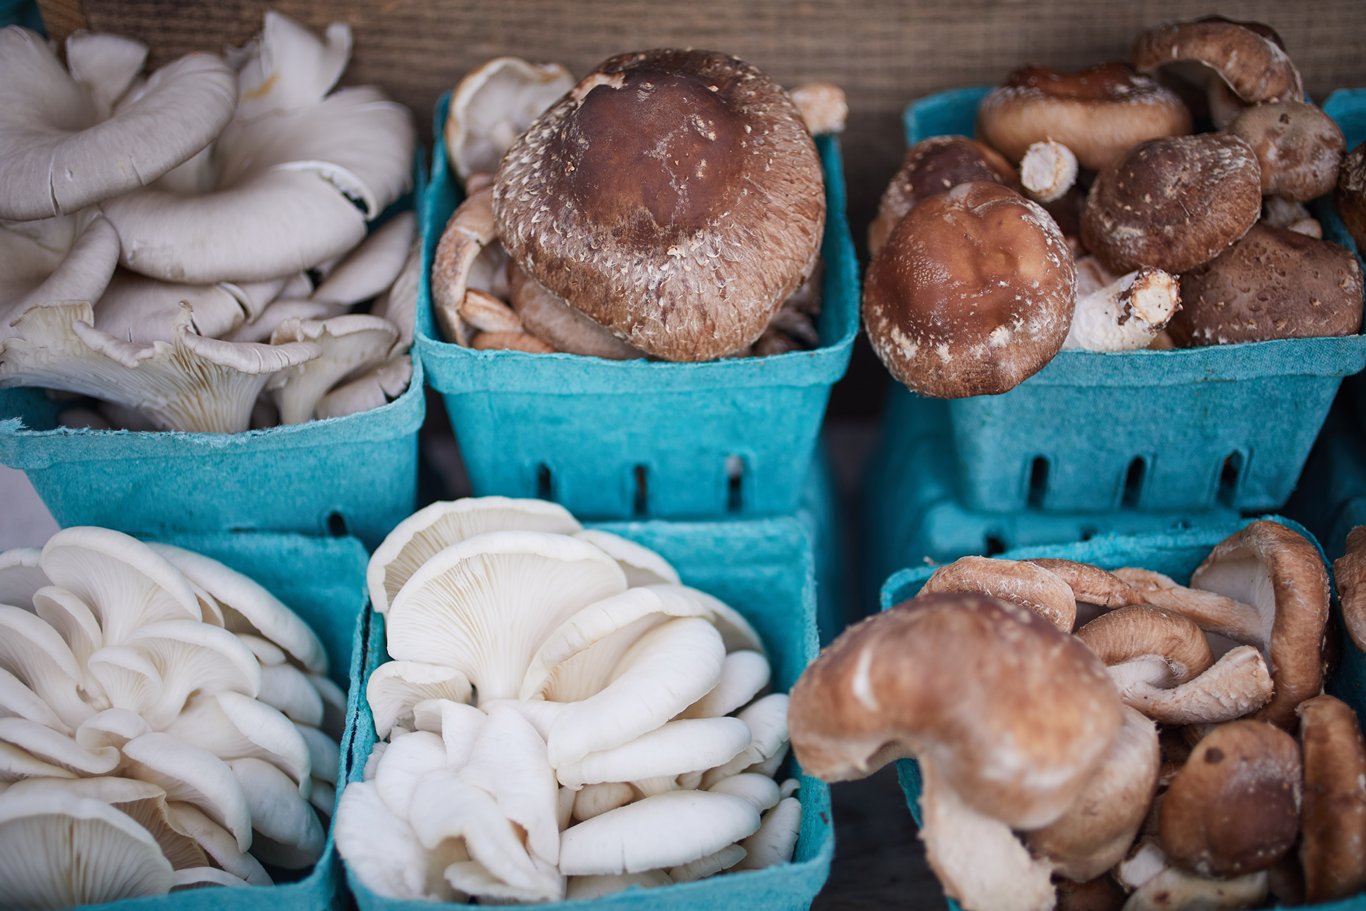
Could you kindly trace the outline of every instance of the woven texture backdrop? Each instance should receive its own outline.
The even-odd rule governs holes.
[[[1164,20],[1210,12],[1265,21],[1277,27],[1316,98],[1337,87],[1366,85],[1366,4],[1358,0],[1317,0],[1292,4],[1270,0],[1202,6],[1177,0],[988,2],[973,0],[934,3],[879,0],[845,3],[716,0],[577,2],[570,0],[495,0],[481,3],[434,0],[274,0],[41,0],[48,30],[59,39],[77,26],[119,32],[151,44],[154,65],[188,51],[242,43],[260,28],[261,13],[268,5],[319,28],[336,19],[351,24],[356,48],[347,82],[380,84],[417,112],[425,135],[435,99],[467,70],[493,55],[514,54],[534,60],[558,60],[580,75],[613,53],[655,46],[680,45],[721,49],[748,59],[789,87],[806,80],[829,80],[846,88],[852,112],[845,146],[850,192],[850,220],[860,243],[882,187],[895,168],[904,145],[897,114],[915,96],[943,88],[998,81],[1009,70],[1028,61],[1070,68],[1125,56],[1136,31]]]

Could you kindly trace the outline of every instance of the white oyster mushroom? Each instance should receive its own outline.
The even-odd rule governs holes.
[[[308,674],[308,679],[320,697],[323,705],[323,719],[321,725],[316,725],[336,741],[341,739],[346,723],[346,714],[348,707],[347,694],[330,678],[321,674]]]
[[[290,320],[324,320],[343,315],[347,312],[345,307],[330,302],[303,298],[281,297],[272,301],[253,320],[243,323],[224,336],[226,340],[234,342],[269,343],[276,330]]]
[[[326,705],[314,680],[290,664],[260,668],[260,689],[256,695],[260,701],[280,711],[293,722],[316,727],[326,727]]]
[[[252,826],[251,807],[230,766],[207,751],[184,743],[165,733],[151,731],[124,744],[122,774],[157,785],[163,789],[170,800],[191,804],[232,835],[241,851],[246,851],[252,844]]]
[[[8,785],[17,781],[35,778],[76,778],[75,773],[56,765],[42,761],[16,746],[0,741],[0,782]]]
[[[387,649],[394,658],[448,666],[464,673],[483,701],[516,697],[536,649],[546,636],[582,607],[625,590],[625,579],[617,564],[594,546],[565,537],[535,532],[490,532],[447,548],[423,564],[400,589],[388,614]]]
[[[0,187],[0,219],[27,220],[71,213],[146,185],[210,144],[229,122],[237,100],[233,73],[218,56],[190,54],[152,73],[134,101],[102,121],[98,104],[64,71],[43,37],[13,25],[0,31]]]
[[[93,311],[88,303],[35,306],[12,323],[16,335],[0,343],[0,386],[38,386],[89,395],[137,409],[159,428],[197,432],[235,432],[248,429],[254,401],[273,375],[318,356],[320,350],[312,344],[265,345],[237,343],[203,337],[193,331],[190,310],[183,307],[174,328],[172,341],[138,345],[117,339],[93,327]]]
[[[788,695],[779,693],[766,696],[747,707],[736,716],[748,725],[752,734],[752,742],[744,751],[729,762],[707,772],[703,779],[703,786],[709,788],[722,779],[746,770],[756,770],[771,776],[776,769],[767,768],[765,764],[777,759],[779,763],[788,746],[787,712]]]
[[[96,302],[104,294],[115,274],[120,248],[115,228],[102,216],[94,213],[48,219],[40,222],[0,224],[0,317],[0,355],[4,352],[4,340],[16,333],[14,322],[33,307],[58,302]]]
[[[387,319],[399,329],[401,346],[405,349],[411,345],[415,329],[418,295],[423,276],[421,249],[420,243],[414,242],[398,274],[389,288],[372,306],[371,313]]]
[[[147,46],[133,39],[107,33],[77,31],[68,36],[65,42],[66,64],[71,77],[87,94],[94,107],[97,118],[104,120],[112,114],[118,101],[128,92],[143,70],[148,52]]]
[[[767,659],[760,653],[748,650],[738,650],[726,655],[718,683],[712,690],[680,714],[680,718],[703,718],[729,715],[752,701],[769,684],[771,677],[771,668]]]
[[[392,599],[415,572],[440,551],[478,535],[499,531],[532,531],[572,535],[582,527],[562,506],[542,500],[482,497],[432,503],[398,524],[374,552],[367,569],[367,586],[373,608],[381,614],[387,613]]]
[[[403,212],[395,215],[369,234],[362,243],[344,257],[328,274],[312,295],[313,299],[342,305],[348,307],[373,299],[390,289],[405,267],[416,236],[417,227],[415,213]]]
[[[796,797],[787,797],[763,814],[762,822],[758,831],[741,843],[747,853],[743,860],[737,865],[737,869],[762,869],[791,861],[799,835],[801,816],[801,804]]]
[[[420,702],[433,699],[450,700],[460,703],[467,702],[472,694],[469,681],[461,672],[447,667],[408,661],[390,661],[377,667],[367,682],[366,695],[374,720],[377,736],[385,739],[396,724],[414,725],[414,707]],[[424,729],[420,722],[417,729]]]
[[[265,13],[262,33],[244,49],[231,51],[229,55],[238,70],[239,100],[235,116],[238,120],[251,120],[268,114],[293,111],[317,103],[336,85],[349,61],[353,36],[345,23],[333,23],[328,26],[321,40],[311,31],[285,15],[269,10]]]
[[[32,596],[38,589],[48,585],[49,580],[39,565],[41,548],[15,548],[0,553],[0,603],[27,609],[32,607]]]
[[[571,789],[560,787],[557,793],[556,818],[557,827],[561,830],[570,825],[573,815],[573,809],[577,794]]]
[[[405,816],[396,812],[382,800],[374,783],[366,781],[349,784],[341,795],[335,828],[336,845],[350,870],[367,888],[380,895],[398,899],[458,900],[463,896],[445,881],[443,860],[468,859],[462,844],[445,845],[446,855],[437,860],[420,842]]]
[[[98,621],[88,606],[70,591],[54,586],[46,586],[33,593],[32,603],[36,615],[54,629],[67,644],[78,664],[84,664],[94,652],[103,646],[103,634]]]
[[[759,830],[760,816],[750,803],[740,798],[703,791],[674,791],[646,798],[575,825],[561,834],[560,870],[568,876],[638,873],[653,869],[677,867],[715,853]]]
[[[596,876],[577,876],[569,878],[565,898],[572,901],[586,901],[634,888],[655,888],[672,884],[673,880],[663,870],[652,870],[637,874],[606,875]]]
[[[246,645],[260,664],[264,667],[285,664],[289,658],[284,651],[275,644],[260,636],[237,632],[239,641]]]
[[[780,786],[771,777],[753,773],[742,773],[720,780],[707,789],[715,793],[724,793],[748,800],[760,813],[764,813],[778,804],[781,799],[788,796],[781,793]]]
[[[320,399],[315,406],[315,416],[318,420],[341,417],[382,407],[400,396],[409,388],[413,372],[412,360],[405,352],[362,374],[358,378],[338,385]]]
[[[745,750],[750,745],[750,730],[743,721],[732,717],[672,721],[621,746],[589,754],[578,761],[561,764],[555,768],[561,784],[572,788],[584,785],[611,782],[635,782],[647,779],[674,778],[688,772],[705,770],[721,765]]]
[[[247,319],[247,312],[234,287],[228,284],[194,285],[163,282],[118,269],[94,305],[94,327],[103,333],[135,345],[148,345],[155,341],[169,342],[173,340],[183,305],[190,308],[190,322],[194,332],[205,337],[219,338],[228,336]]]
[[[67,726],[54,714],[49,706],[29,687],[7,670],[0,669],[0,718],[20,718],[42,724],[55,730],[67,730]]]
[[[87,749],[93,750],[111,746],[121,750],[131,740],[149,732],[150,728],[142,717],[134,711],[124,708],[115,707],[102,710],[86,720],[77,728],[75,736],[78,743]]]
[[[212,867],[193,867],[174,870],[172,892],[176,892],[213,887],[244,887],[251,884],[223,870]]]
[[[225,871],[254,885],[270,885],[272,880],[259,861],[239,848],[235,838],[196,807],[183,802],[168,804],[168,814],[171,822],[177,829],[193,839],[213,863]]]
[[[234,633],[258,635],[284,650],[292,660],[312,674],[325,673],[329,667],[326,652],[318,637],[302,619],[259,583],[217,561],[184,549],[162,544],[151,544],[151,549],[164,558],[194,584],[202,588],[221,606],[226,629]]]
[[[0,877],[7,905],[18,908],[62,908],[167,893],[172,886],[173,870],[150,833],[128,816],[100,800],[64,794],[17,794],[11,789],[0,795]]]
[[[262,669],[248,648],[228,631],[196,621],[165,621],[144,626],[130,634],[126,645],[137,650],[149,659],[160,677],[162,686],[152,702],[141,707],[141,713],[154,729],[162,729],[180,714],[191,694],[201,690],[212,692],[237,692],[253,698],[262,690],[265,674],[279,669]]]
[[[113,773],[120,763],[119,749],[108,747],[86,749],[72,737],[38,723],[19,718],[0,718],[0,740],[26,753],[38,761],[61,768],[80,776],[101,776]]]
[[[337,781],[339,775],[340,757],[340,748],[337,742],[320,729],[304,725],[295,725],[296,730],[305,743],[308,756],[309,773],[313,779],[315,791],[320,783],[329,784]]]
[[[49,625],[28,610],[0,604],[0,668],[10,673],[39,697],[68,729],[74,729],[95,712],[82,698],[79,688],[82,675],[79,665],[64,641]]]
[[[311,806],[324,817],[331,817],[335,809],[336,799],[336,789],[332,783],[321,781],[315,778],[308,799]]]
[[[253,832],[251,847],[252,853],[264,863],[284,869],[301,869],[311,866],[322,855],[326,834],[314,809],[291,778],[270,762],[255,758],[230,759],[227,764],[238,782],[248,804]]]
[[[714,853],[682,865],[671,868],[668,872],[670,879],[674,882],[691,882],[706,878],[733,868],[745,860],[747,852],[743,846],[737,844],[729,845]]]
[[[204,749],[221,759],[256,758],[269,762],[288,775],[301,793],[307,794],[312,774],[311,751],[300,730],[278,710],[239,693],[209,690],[195,693],[184,710],[165,730],[182,741]]]
[[[680,584],[680,579],[676,570],[656,552],[633,541],[611,533],[595,529],[586,529],[577,533],[576,537],[594,544],[616,560],[626,574],[628,585],[632,587],[660,584]]]
[[[164,692],[163,679],[149,656],[134,647],[126,645],[104,646],[92,654],[86,662],[87,679],[97,685],[100,697],[95,708],[101,708],[100,712],[79,724],[78,735],[83,731],[89,742],[111,742],[119,744],[150,729],[142,714],[147,707],[155,705]]]
[[[537,117],[574,86],[575,80],[566,68],[558,64],[532,64],[520,58],[507,56],[492,59],[466,74],[453,91],[444,131],[448,157],[458,177],[463,181],[473,173],[494,173],[504,154]]]
[[[573,821],[580,822],[598,816],[634,801],[638,796],[630,784],[623,782],[606,782],[585,785],[575,794],[571,816]]]
[[[294,343],[310,343],[320,350],[319,356],[276,375],[269,385],[284,425],[302,423],[312,419],[319,400],[340,381],[353,374],[366,372],[379,366],[387,360],[397,340],[398,330],[384,318],[365,314],[345,314],[324,320],[286,320],[271,335],[272,346]]]

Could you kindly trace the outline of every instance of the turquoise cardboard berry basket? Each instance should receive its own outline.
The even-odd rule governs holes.
[[[787,691],[818,651],[812,546],[800,523],[792,517],[738,522],[708,523],[609,523],[598,526],[657,550],[677,568],[684,582],[706,591],[738,610],[753,624],[769,650],[775,672],[774,691]],[[754,911],[801,911],[808,908],[828,876],[834,845],[828,785],[801,773],[790,759],[791,774],[800,775],[801,831],[792,863],[761,870],[722,875],[699,881],[646,890],[634,889],[597,899],[537,906],[544,908],[628,909],[632,911]],[[369,890],[347,868],[346,881],[361,911],[426,911],[457,906],[382,898]],[[349,781],[359,781],[376,739],[372,715],[363,699],[355,715]],[[363,679],[387,658],[383,618],[367,610],[370,621],[364,664],[352,679],[352,692],[364,693]]]
[[[1168,575],[1184,584],[1213,546],[1245,525],[1250,519],[1203,526],[1182,531],[1127,536],[1109,536],[1069,545],[1026,547],[1001,554],[1002,559],[1055,558],[1086,562],[1108,569],[1124,566],[1139,566]],[[1327,690],[1349,703],[1361,718],[1366,718],[1366,656],[1349,644],[1345,636],[1341,659],[1328,680]],[[933,572],[930,567],[913,567],[893,574],[883,587],[880,598],[881,609],[886,610],[916,595]],[[898,778],[909,809],[917,824],[922,824],[919,801],[922,785],[918,764],[912,760],[900,760],[897,764]],[[1320,911],[1344,911],[1366,907],[1366,897],[1356,896],[1339,902],[1302,906]],[[1294,522],[1271,516],[1309,538],[1322,553],[1322,548],[1306,529]],[[1334,593],[1332,622],[1342,634],[1337,601]],[[946,899],[950,911],[962,911],[956,900]]]
[[[149,536],[145,538],[179,546],[218,560],[257,581],[294,610],[319,635],[328,655],[330,677],[343,688],[359,674],[364,642],[366,549],[354,538],[310,538],[298,534],[262,533],[216,533]],[[173,893],[169,895],[84,906],[75,911],[287,911],[326,911],[344,906],[342,878],[330,828],[322,857],[309,871],[298,871],[291,881],[276,875],[276,885],[233,888],[209,888]],[[349,689],[346,730],[340,746],[338,794],[346,780],[352,732],[360,691]]]
[[[824,244],[823,306],[819,324],[822,347],[812,351],[701,363],[614,361],[576,355],[477,350],[442,341],[432,319],[429,276],[435,246],[458,199],[458,189],[447,164],[443,134],[448,96],[437,104],[432,178],[422,219],[424,271],[419,308],[418,346],[431,386],[443,395],[475,494],[553,499],[580,516],[600,519],[753,516],[791,513],[797,507],[831,388],[847,369],[858,324],[858,269],[845,213],[845,189],[838,141],[831,136],[817,139],[826,178],[827,216]]]
[[[1323,109],[1341,128],[1349,152],[1366,140],[1366,89],[1341,89],[1330,94],[1323,104]],[[1315,211],[1324,227],[1324,237],[1353,250],[1366,269],[1366,260],[1331,205],[1326,202]],[[1354,393],[1358,423],[1366,426],[1366,383],[1358,376],[1348,381],[1347,386]]]
[[[1359,423],[1354,425],[1352,403],[1341,400],[1331,413],[1308,461],[1300,483],[1285,509],[1285,513],[1312,530],[1331,560],[1343,555],[1347,534],[1352,528],[1366,523],[1366,441],[1362,437]],[[1358,388],[1344,391],[1343,399],[1355,398],[1346,392],[1361,392]]]
[[[293,531],[311,534],[350,534],[374,548],[395,525],[414,511],[417,493],[417,434],[425,416],[422,365],[414,347],[412,376],[408,390],[385,406],[348,416],[228,434],[77,429],[58,426],[59,405],[40,389],[0,389],[0,463],[23,470],[60,526],[97,525],[137,535],[223,531]],[[420,219],[426,175],[420,149],[414,166],[414,194]]]
[[[1101,513],[1049,512],[1030,508],[1006,514],[972,511],[959,501],[955,487],[955,454],[947,402],[917,396],[897,384],[887,400],[881,439],[864,488],[864,563],[865,603],[874,604],[881,582],[900,567],[945,563],[970,554],[994,555],[1014,548],[1085,541],[1098,535],[1161,532],[1236,521],[1239,513],[1227,508],[1162,512],[1122,509]]]
[[[1179,350],[1112,353],[1063,351],[1034,376],[1006,394],[955,399],[948,404],[959,460],[959,492],[965,506],[978,511],[1011,512],[1029,507],[1052,511],[1101,512],[1122,508],[1159,512],[1220,506],[1251,512],[1278,508],[1287,500],[1342,379],[1366,367],[1366,336],[1289,340]],[[988,88],[970,88],[935,94],[910,105],[903,118],[908,143],[941,134],[972,134],[977,104]]]

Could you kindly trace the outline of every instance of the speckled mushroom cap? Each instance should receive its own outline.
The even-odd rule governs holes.
[[[1153,140],[1137,145],[1098,176],[1089,193],[1081,227],[1083,245],[1111,271],[1120,275],[1145,266],[1179,274],[1205,263],[1248,232],[1261,214],[1261,170],[1247,141],[1223,134],[1208,133]]]
[[[1201,64],[1216,73],[1242,101],[1249,104],[1302,98],[1304,94],[1301,77],[1286,53],[1278,34],[1268,26],[1254,22],[1242,22],[1214,16],[1192,21],[1168,23],[1141,34],[1136,40],[1131,52],[1131,62],[1140,73],[1152,73],[1166,66],[1181,63]]]
[[[869,228],[869,251],[873,256],[879,251],[896,225],[919,201],[947,191],[960,184],[972,181],[990,181],[1018,189],[1019,179],[1015,168],[993,149],[984,144],[964,136],[934,136],[916,143],[909,148],[898,171],[893,175],[881,197],[877,214]]]
[[[504,157],[493,191],[498,232],[510,256],[537,281],[641,350],[666,360],[709,360],[746,347],[761,335],[772,316],[815,266],[824,224],[825,206],[820,158],[797,110],[783,89],[747,63],[713,51],[664,49],[620,55],[607,60],[541,116]]]
[[[1134,145],[1146,140],[1190,133],[1192,116],[1176,93],[1122,63],[1108,63],[1070,73],[1060,72],[1041,66],[1026,66],[1013,72],[984,98],[978,108],[977,134],[1013,162],[1019,162],[1031,144],[1051,139],[1070,148],[1083,168],[1101,171]]]
[[[1182,306],[1167,328],[1179,345],[1194,346],[1356,334],[1362,325],[1363,277],[1357,258],[1341,246],[1300,233],[1259,223],[1236,243],[1213,260],[1180,276]]]
[[[1345,151],[1345,142],[1341,130],[1329,116],[1313,105],[1295,100],[1256,105],[1244,109],[1226,128],[1227,132],[1245,139],[1252,147],[1260,165],[1263,193],[1297,201],[1308,201],[1330,192],[1337,185],[1340,164]]]
[[[1366,651],[1366,526],[1356,526],[1349,531],[1343,555],[1333,562],[1333,572],[1340,596],[1341,611],[1345,627],[1352,641],[1358,649]]]
[[[1101,664],[1084,645],[1023,607],[975,593],[944,593],[917,597],[845,631],[805,672],[791,691],[788,720],[792,746],[805,771],[830,782],[864,777],[892,759],[914,755],[932,763],[938,774],[969,806],[1014,828],[1038,828],[1058,818],[1079,794],[1115,738],[1123,719],[1122,705]]]
[[[1201,740],[1170,783],[1158,811],[1158,834],[1162,850],[1174,864],[1205,877],[1237,876],[1266,869],[1290,851],[1298,834],[1302,784],[1300,751],[1294,739],[1283,730],[1265,722],[1242,720],[1217,726]]]
[[[1366,747],[1355,712],[1350,706],[1333,696],[1323,695],[1302,702],[1298,709],[1304,772],[1300,859],[1305,876],[1305,899],[1312,904],[1343,899],[1366,888]]]
[[[900,223],[870,265],[864,287],[863,314],[872,346],[893,376],[921,395],[949,398],[1006,392],[1038,371],[1059,351],[1070,327],[1075,301],[1075,265],[1062,233],[1043,209],[1005,186],[981,181],[963,184],[918,204]]]
[[[1359,250],[1366,249],[1366,141],[1347,154],[1341,163],[1334,201],[1340,217]]]

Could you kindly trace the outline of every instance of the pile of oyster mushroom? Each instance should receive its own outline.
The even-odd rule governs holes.
[[[1356,334],[1362,323],[1363,280],[1353,253],[1327,240],[1304,203],[1334,191],[1343,157],[1345,139],[1330,117],[1304,99],[1302,79],[1270,27],[1215,18],[1164,25],[1138,36],[1129,63],[1108,63],[1069,74],[1034,65],[1017,70],[980,102],[975,138],[942,135],[915,144],[885,192],[869,238],[873,256],[864,288],[864,318],[871,342],[890,372],[917,393],[946,398],[1005,392],[1039,371],[1064,347],[1108,352]],[[1193,133],[1204,122],[1214,130]]]
[[[454,90],[444,131],[451,168],[463,183],[468,198],[451,216],[436,252],[431,279],[435,315],[447,340],[475,348],[568,353],[622,360],[647,357],[675,361],[770,355],[819,346],[820,252],[825,216],[823,176],[811,134],[842,131],[847,107],[840,89],[820,83],[799,87],[790,95],[754,67],[728,55],[704,51],[656,50],[612,57],[577,84],[565,68],[500,57],[469,73]]]
[[[678,573],[654,551],[609,533],[584,529],[565,509],[549,502],[492,497],[433,504],[399,525],[374,554],[367,574],[372,605],[384,618],[389,661],[378,666],[367,681],[367,697],[378,737],[361,782],[348,785],[339,803],[336,843],[351,871],[372,891],[390,898],[532,902],[590,898],[634,886],[648,888],[787,862],[794,852],[801,817],[797,780],[774,781],[787,753],[787,695],[769,692],[771,669],[757,632],[735,610],[707,594],[679,584]]]
[[[266,867],[296,871],[310,866],[322,855],[334,799],[346,695],[327,677],[327,657],[319,640],[298,616],[252,580],[204,556],[96,527],[76,527],[57,532],[42,549],[19,549],[0,554],[0,878],[7,907],[57,909],[192,888],[272,883]]]
[[[346,25],[333,24],[322,39],[287,18],[268,11],[261,36],[245,48],[187,55],[143,76],[147,47],[118,35],[78,32],[66,40],[64,66],[42,37],[16,26],[0,30],[0,385],[39,387],[92,397],[98,406],[77,409],[62,420],[74,426],[221,432],[340,416],[380,406],[406,390],[418,273],[412,215],[399,215],[368,231],[410,185],[415,135],[409,112],[372,86],[335,88],[349,60],[352,39]]]
[[[921,838],[944,889],[969,911],[1043,911],[1047,909],[1228,909],[1336,900],[1366,889],[1366,747],[1352,707],[1323,692],[1330,587],[1317,547],[1280,523],[1255,521],[1216,546],[1192,575],[1190,588],[1145,568],[1104,569],[1063,560],[1015,561],[968,557],[940,568],[916,597],[847,631],[814,662],[792,690],[789,720],[794,751],[807,772],[833,782],[863,777],[893,758],[916,757],[923,777]],[[1366,579],[1366,529],[1360,529],[1350,558],[1352,585]],[[1366,597],[1353,610],[1366,615]]]

